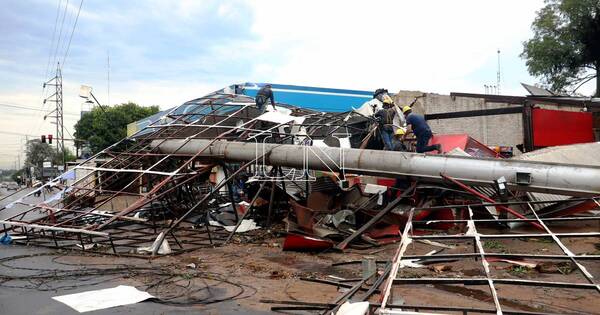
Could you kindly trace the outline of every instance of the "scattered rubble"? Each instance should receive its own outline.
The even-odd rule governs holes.
[[[325,253],[371,252],[380,256],[334,263],[332,267],[355,270],[356,277],[333,275],[299,276],[301,280],[345,289],[332,301],[292,300],[265,300],[274,311],[307,310],[338,314],[360,314],[377,309],[384,315],[400,310],[438,312],[515,313],[537,314],[562,311],[550,305],[541,310],[518,305],[504,288],[561,289],[600,293],[600,254],[591,245],[590,253],[573,251],[570,239],[598,241],[600,166],[550,163],[543,160],[507,159],[472,138],[440,135],[433,137],[447,154],[418,154],[410,152],[383,151],[382,137],[377,134],[377,122],[360,112],[326,113],[281,104],[262,113],[248,96],[217,92],[176,107],[138,133],[111,146],[46,185],[55,191],[55,196],[39,204],[30,204],[27,195],[12,203],[31,206],[27,210],[2,221],[2,242],[43,246],[96,253],[149,258],[215,250],[219,246],[241,246],[253,242],[278,251]],[[478,287],[485,296],[475,305],[456,305],[452,302],[423,304],[405,294],[408,287],[419,291],[425,287],[448,292],[462,286]],[[273,280],[291,279],[300,275],[288,270],[274,270],[250,261],[245,268]],[[181,267],[192,271],[204,268],[205,259],[187,262]],[[543,277],[550,274],[578,276],[555,281]],[[516,244],[528,243],[530,248],[521,252]],[[394,254],[384,252],[390,246],[396,249]]]

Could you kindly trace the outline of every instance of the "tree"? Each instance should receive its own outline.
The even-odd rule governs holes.
[[[24,168],[25,171],[28,172],[29,167],[33,166],[36,170],[37,173],[33,175],[39,176],[41,174],[40,171],[44,161],[50,161],[54,165],[62,165],[62,159],[63,157],[61,152],[57,152],[56,148],[46,143],[42,143],[39,139],[36,139],[27,141],[26,152],[26,158]],[[67,148],[65,148],[65,161],[67,162],[72,161],[76,159],[75,155]]]
[[[21,182],[24,177],[24,169],[22,169],[13,172],[10,177],[12,181],[19,183],[21,183]]]
[[[56,150],[47,143],[42,143],[39,139],[35,139],[27,142],[26,153],[26,158],[25,165],[27,166],[42,167],[44,161],[54,161],[56,157]],[[62,157],[60,157],[60,163],[62,163]]]
[[[96,107],[90,112],[84,114],[76,124],[74,136],[79,140],[85,140],[89,145],[92,153],[96,153],[118,141],[125,137],[128,124],[157,113],[159,110],[158,106],[143,107],[131,102],[109,107],[105,106],[102,108]],[[82,143],[78,141],[77,144],[80,148]]]
[[[543,83],[549,86],[553,91],[574,93],[580,86],[596,78],[596,96],[600,96],[600,79],[597,78],[600,67],[600,0],[546,0],[546,6],[537,12],[537,16],[532,25],[534,37],[523,43],[524,49],[521,55],[526,61],[529,73],[535,76],[542,77]]]
[[[61,152],[56,152],[56,150],[54,150],[52,161],[54,165],[62,165],[62,161],[63,155]],[[68,162],[76,160],[76,156],[73,153],[69,148],[65,148],[65,162]]]

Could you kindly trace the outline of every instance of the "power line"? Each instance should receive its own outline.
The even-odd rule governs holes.
[[[54,25],[53,29],[53,33],[49,52],[48,56],[48,60],[44,78],[45,81],[48,76],[49,72],[49,68],[51,61],[52,54],[52,50],[54,46],[54,42],[56,35],[57,26],[59,17],[62,0],[59,0],[56,12],[56,16]]]
[[[0,134],[6,134],[10,135],[23,136],[36,137],[38,136],[27,134],[21,133],[9,131],[4,131],[0,130]]]
[[[62,42],[62,32],[64,24],[65,19],[67,12],[69,1],[70,0],[67,0],[65,5],[64,12],[62,16],[61,26],[60,27],[59,34],[53,60],[53,64],[57,62],[58,61],[57,56],[58,58],[58,52],[60,45],[61,40]]]
[[[10,104],[0,103],[0,107],[6,107],[20,109],[35,111],[46,112],[45,110],[37,108],[23,106]],[[65,112],[65,114],[70,115],[79,116],[79,114],[74,112]]]
[[[64,68],[65,61],[67,57],[69,52],[72,39],[77,25],[83,2],[83,0],[81,0],[79,8],[77,14],[72,30],[64,57],[63,56],[63,60],[62,64]]]
[[[58,37],[55,41],[56,31],[58,19],[60,18],[60,11],[62,4],[62,0],[59,0],[57,8],[57,16],[56,14],[54,29],[48,59],[48,63],[45,76],[43,81],[46,81],[49,74],[50,59],[52,55],[52,50],[54,50],[54,54],[52,59],[52,63],[55,63],[62,36],[62,30],[64,23],[68,6],[68,0],[67,0],[64,11],[63,17],[61,22],[60,33]],[[44,84],[42,91],[42,99],[47,99],[47,91]],[[45,102],[42,105],[42,109],[45,110],[46,105]],[[41,122],[38,126],[38,133],[41,126]],[[39,118],[42,118],[41,114]],[[52,45],[55,43],[56,42],[56,45]]]

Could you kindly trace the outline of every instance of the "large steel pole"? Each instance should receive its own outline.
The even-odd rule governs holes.
[[[494,159],[441,155],[429,155],[413,153],[374,150],[352,149],[344,149],[329,147],[306,147],[308,146],[219,141],[210,144],[211,140],[193,139],[186,143],[184,139],[171,139],[161,144],[161,140],[154,140],[151,145],[166,153],[173,153],[193,155],[205,147],[211,145],[201,156],[231,161],[251,161],[264,152],[271,152],[263,159],[266,165],[293,167],[300,169],[304,167],[315,170],[334,171],[344,170],[348,173],[377,175],[391,177],[410,176],[432,181],[442,181],[440,174],[445,174],[469,185],[488,185],[500,177],[505,177],[508,186],[519,190],[543,192],[577,196],[600,195],[600,167],[503,159]],[[529,179],[529,183],[523,183],[523,178]],[[517,172],[522,178],[517,182]]]

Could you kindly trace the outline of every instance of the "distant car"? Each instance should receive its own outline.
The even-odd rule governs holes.
[[[17,183],[13,182],[12,183],[8,183],[7,186],[7,191],[14,190],[15,190],[15,191],[19,189],[19,185]]]
[[[3,182],[1,183],[0,184],[0,189],[3,188],[7,188],[7,183]]]

